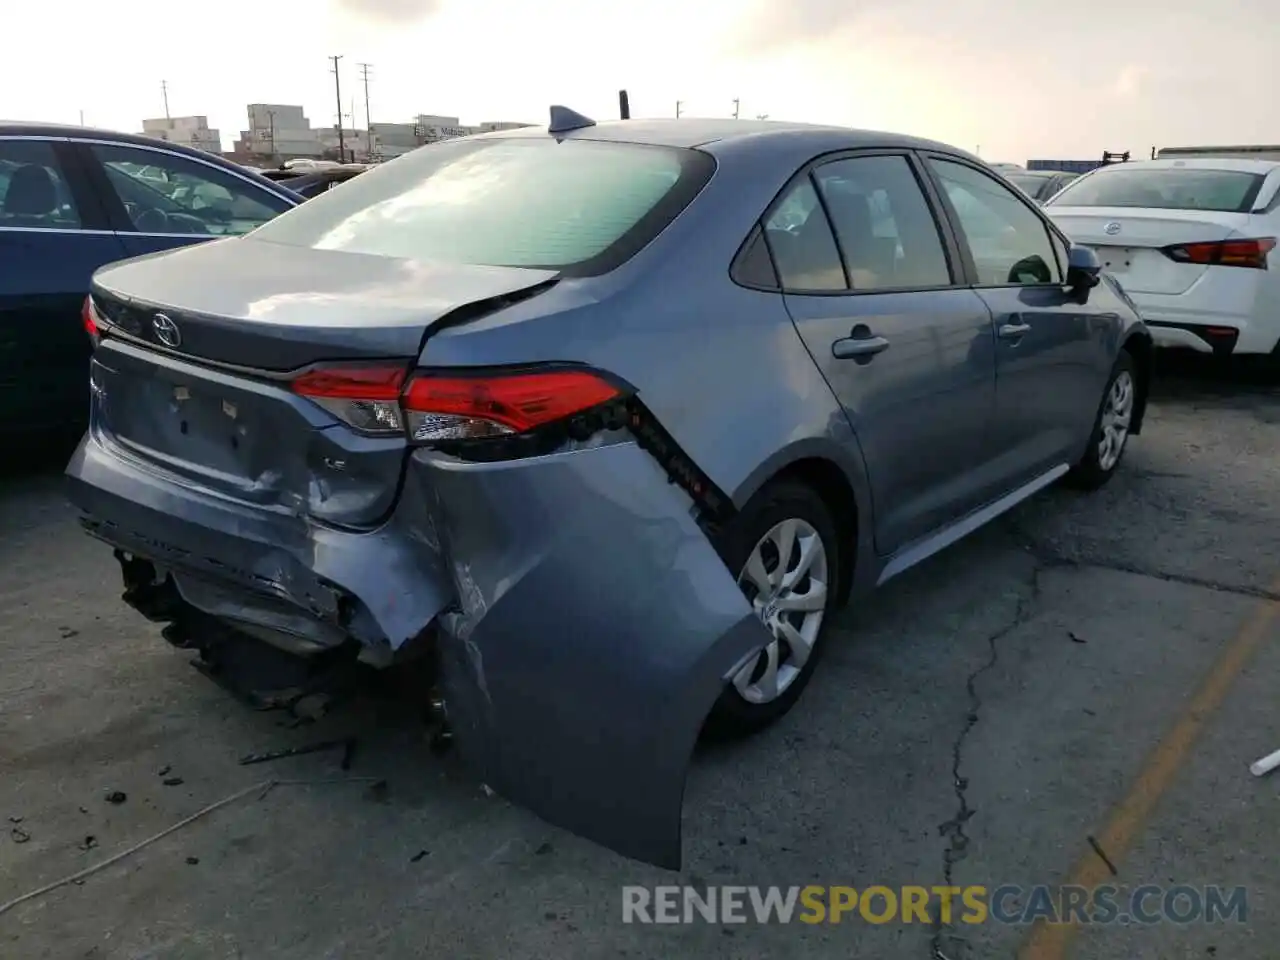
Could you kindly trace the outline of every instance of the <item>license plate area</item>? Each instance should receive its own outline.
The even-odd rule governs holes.
[[[191,472],[212,474],[224,480],[252,481],[263,431],[251,404],[241,397],[220,392],[215,385],[159,376],[144,380],[135,374],[117,371],[106,389],[105,424],[116,440],[147,457],[164,461],[169,467]]]
[[[1116,274],[1123,274],[1132,268],[1135,258],[1141,252],[1134,248],[1115,246],[1098,246],[1094,249],[1102,265],[1103,269]]]

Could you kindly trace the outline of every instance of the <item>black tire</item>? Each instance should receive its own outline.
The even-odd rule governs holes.
[[[1138,381],[1134,359],[1128,351],[1122,350],[1116,360],[1099,403],[1088,445],[1082,458],[1069,472],[1066,479],[1071,486],[1083,490],[1095,490],[1101,487],[1115,474],[1123,460],[1130,434],[1126,431],[1119,456],[1105,469],[1100,459],[1104,415],[1107,409],[1108,400],[1118,380],[1127,373],[1136,395],[1130,411],[1131,422],[1136,403]]]
[[[750,735],[776,722],[794,706],[809,681],[825,647],[824,638],[837,602],[842,573],[842,552],[833,515],[823,499],[807,485],[793,480],[778,480],[768,484],[753,497],[719,538],[718,549],[732,575],[737,577],[761,539],[778,524],[790,519],[803,520],[816,531],[825,550],[827,561],[827,593],[822,622],[808,659],[786,689],[773,700],[763,703],[748,702],[732,683],[728,684],[709,716],[704,732],[715,739],[734,739]]]

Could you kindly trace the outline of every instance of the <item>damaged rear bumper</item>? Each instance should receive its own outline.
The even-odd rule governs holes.
[[[344,531],[210,496],[128,460],[90,435],[68,465],[72,498],[93,535],[171,572],[184,600],[205,613],[306,634],[320,644],[351,638],[391,654],[428,630],[434,631],[455,744],[477,775],[506,798],[560,826],[632,858],[675,869],[681,861],[681,812],[686,772],[698,734],[732,667],[767,642],[767,634],[695,519],[689,499],[638,445],[624,438],[569,452],[502,463],[470,463],[422,449],[411,456],[396,513],[376,532]]]

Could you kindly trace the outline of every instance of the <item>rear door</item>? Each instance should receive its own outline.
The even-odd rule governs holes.
[[[222,167],[158,148],[133,144],[86,141],[78,146],[97,181],[122,242],[130,255],[144,254],[222,237],[243,235],[299,203]]]
[[[88,415],[88,341],[79,319],[94,269],[125,256],[125,248],[110,229],[104,210],[64,139],[0,135],[0,428],[40,430],[81,425]]]
[[[904,152],[859,153],[820,163],[799,175],[765,219],[765,233],[794,323],[853,425],[866,463],[875,501],[875,539],[879,552],[887,556],[979,505],[986,493],[975,471],[994,403],[994,352],[989,311],[977,295],[957,283],[949,237],[941,232],[914,158]]]
[[[974,288],[992,312],[996,339],[996,416],[987,456],[990,470],[1006,489],[1014,488],[1063,463],[1071,463],[1088,433],[1108,373],[1113,316],[1097,307],[1079,303],[1065,288],[1066,244],[1051,228],[1030,201],[973,163],[945,155],[929,155],[927,162],[955,225]]]

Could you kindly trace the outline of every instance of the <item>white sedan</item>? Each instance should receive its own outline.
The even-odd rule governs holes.
[[[1132,162],[1104,166],[1074,181],[1045,204],[1045,212],[1075,241],[1095,248],[1104,268],[1117,279],[1136,304],[1159,346],[1176,346],[1214,354],[1280,354],[1280,254],[1276,253],[1280,229],[1280,161],[1199,158]]]

